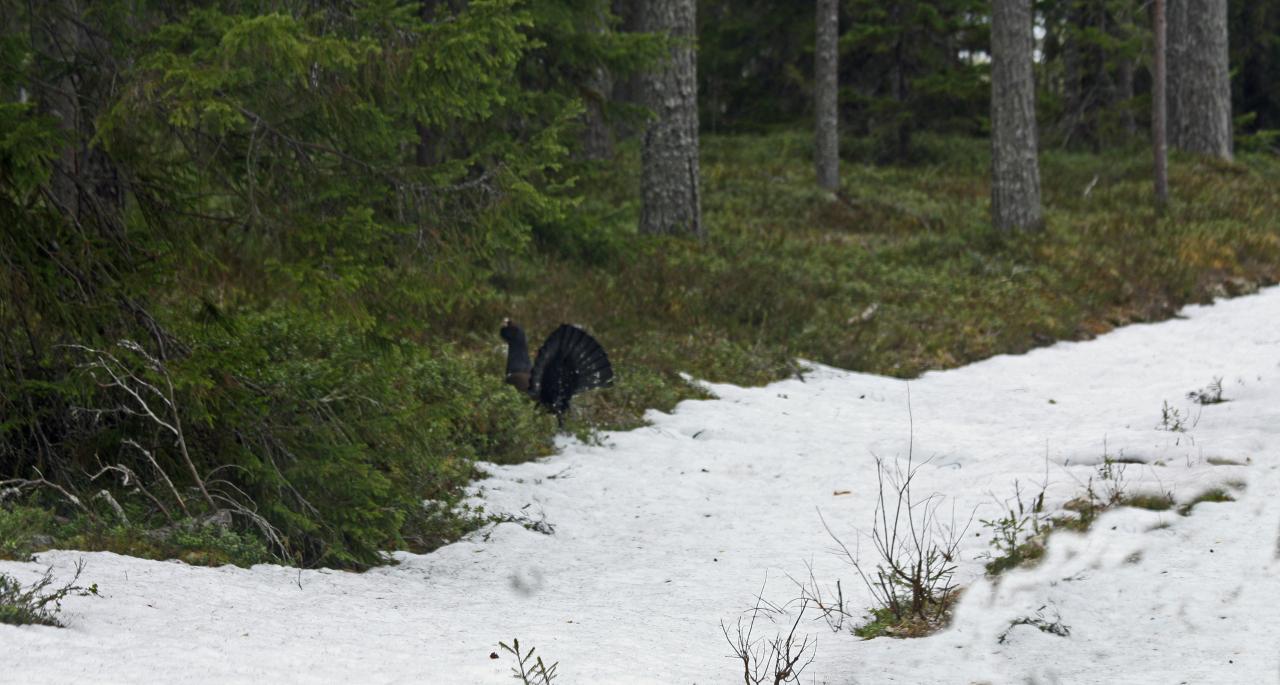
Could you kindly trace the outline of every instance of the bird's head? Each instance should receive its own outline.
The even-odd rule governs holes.
[[[500,337],[509,344],[524,341],[524,333],[520,327],[512,322],[510,318],[504,318],[502,327],[500,330]]]

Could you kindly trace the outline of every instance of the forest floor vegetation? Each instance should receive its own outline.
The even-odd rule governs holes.
[[[859,371],[909,378],[928,370],[952,368],[1001,353],[1019,353],[1060,340],[1086,340],[1121,325],[1166,319],[1184,305],[1250,292],[1280,279],[1280,197],[1271,191],[1280,176],[1280,157],[1248,154],[1234,164],[1175,157],[1171,173],[1174,203],[1167,216],[1156,216],[1151,200],[1150,159],[1140,147],[1095,154],[1046,150],[1042,157],[1047,229],[1039,234],[1005,236],[990,228],[987,140],[921,136],[926,161],[902,167],[869,164],[873,151],[846,146],[839,197],[818,190],[813,181],[811,142],[805,133],[783,132],[764,135],[708,136],[703,139],[703,205],[710,236],[705,243],[636,236],[638,150],[624,149],[622,162],[583,171],[582,205],[573,226],[537,228],[537,248],[529,259],[514,260],[496,282],[503,296],[493,305],[517,316],[532,330],[548,330],[564,319],[584,323],[606,344],[620,372],[619,388],[589,396],[579,418],[606,430],[640,425],[647,408],[666,410],[701,391],[681,381],[680,373],[718,382],[756,385],[797,373],[797,357]]]
[[[1140,146],[1094,154],[1046,149],[1041,158],[1047,230],[1037,234],[1002,235],[989,226],[989,142],[983,139],[920,135],[920,161],[896,167],[872,164],[873,150],[850,137],[843,152],[842,191],[834,196],[815,187],[809,133],[787,130],[761,135],[707,135],[702,142],[702,203],[709,236],[704,242],[637,235],[639,148],[624,144],[614,164],[577,163],[578,204],[561,218],[536,225],[524,251],[499,251],[488,268],[440,275],[422,269],[422,292],[445,292],[461,273],[477,278],[428,331],[399,340],[367,338],[294,317],[286,294],[236,322],[222,320],[206,299],[209,316],[177,330],[225,353],[175,370],[174,413],[185,413],[197,454],[226,407],[246,422],[307,426],[309,412],[332,421],[341,444],[388,454],[360,464],[354,481],[330,461],[289,475],[299,487],[318,487],[339,477],[352,491],[320,490],[317,519],[298,518],[257,495],[264,516],[282,526],[291,554],[279,554],[266,534],[250,525],[228,531],[133,509],[69,512],[54,493],[29,489],[0,493],[0,546],[0,556],[20,559],[41,548],[103,549],[210,564],[249,564],[270,559],[361,568],[377,561],[379,549],[429,550],[458,538],[487,519],[459,505],[480,461],[514,463],[550,454],[557,424],[502,383],[503,347],[497,333],[502,317],[511,316],[536,338],[563,322],[582,324],[608,349],[618,378],[614,388],[577,398],[568,426],[579,437],[644,425],[646,412],[707,394],[684,377],[755,386],[800,373],[799,359],[903,378],[1065,340],[1085,340],[1125,324],[1166,319],[1184,305],[1247,292],[1280,280],[1280,156],[1243,153],[1235,163],[1175,157],[1171,167],[1172,208],[1161,217],[1153,209],[1149,153]],[[207,452],[253,447],[254,433],[236,428],[234,444],[225,436]],[[213,364],[242,364],[259,385],[229,381]],[[204,295],[179,289],[159,311],[182,311]],[[306,427],[293,450],[334,440],[327,432]],[[243,265],[236,286],[251,292],[254,269]],[[265,346],[263,354],[237,347],[246,339]],[[263,480],[263,492],[289,493]],[[191,521],[216,513],[193,508]]]

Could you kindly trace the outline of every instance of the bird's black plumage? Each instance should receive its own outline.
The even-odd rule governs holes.
[[[526,337],[522,329],[507,319],[500,331],[501,336],[508,344],[508,349],[506,373],[506,381],[522,391],[527,392],[529,388],[531,371],[533,367],[530,359]]]
[[[562,420],[573,396],[585,391],[610,385],[613,379],[613,371],[605,350],[596,340],[580,328],[564,323],[552,333],[539,349],[535,361],[530,363],[527,340],[523,330],[508,319],[501,330],[501,336],[508,344],[506,381],[528,394]]]

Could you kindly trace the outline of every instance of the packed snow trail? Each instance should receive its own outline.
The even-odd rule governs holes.
[[[81,557],[102,595],[65,602],[66,629],[0,626],[0,682],[336,682],[509,683],[511,658],[490,659],[499,642],[516,638],[559,668],[561,683],[705,683],[742,682],[721,629],[754,603],[757,591],[778,604],[795,598],[808,561],[823,584],[840,580],[853,609],[869,607],[869,595],[834,548],[818,514],[850,545],[871,526],[877,478],[874,457],[905,458],[913,437],[915,462],[926,459],[916,491],[945,494],[962,520],[977,512],[962,546],[958,580],[967,587],[951,627],[927,639],[863,641],[808,620],[800,627],[818,641],[805,681],[879,683],[1061,682],[1068,683],[1255,683],[1280,681],[1280,410],[1280,289],[1184,311],[1182,320],[1123,328],[1091,342],[1063,344],[924,376],[910,383],[911,434],[905,381],[815,366],[804,378],[752,389],[710,384],[718,400],[682,403],[673,414],[651,413],[652,426],[605,436],[599,447],[567,442],[559,455],[534,463],[487,467],[493,476],[475,485],[484,506],[552,527],[551,535],[506,522],[427,555],[396,554],[401,563],[360,574],[269,566],[204,568],[97,553],[41,553],[38,563],[0,563],[0,571],[30,582],[49,564],[64,578]],[[989,532],[976,521],[999,515],[1018,481],[1026,493],[1046,483],[1049,511],[1082,494],[1105,454],[1127,462],[1123,484],[1130,493],[1168,491],[1184,503],[1212,486],[1226,486],[1238,501],[1198,504],[1189,515],[1124,508],[1104,515],[1087,535],[1057,534],[1040,566],[1007,572],[995,585],[982,577]],[[1227,403],[1199,406],[1186,396],[1221,376]],[[1037,616],[1070,629],[1065,637],[1011,622]],[[1161,430],[1164,403],[1185,417],[1185,431]],[[783,629],[765,624],[758,635]]]

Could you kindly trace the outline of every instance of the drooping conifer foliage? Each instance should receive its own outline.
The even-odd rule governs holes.
[[[363,565],[377,560],[377,550],[433,541],[420,501],[452,493],[476,456],[500,460],[520,433],[525,454],[548,432],[523,425],[542,420],[478,382],[476,365],[447,345],[445,333],[493,295],[487,279],[501,255],[522,251],[533,225],[558,219],[570,198],[558,173],[582,111],[577,75],[635,60],[642,49],[620,50],[607,35],[551,46],[557,34],[577,35],[576,25],[609,16],[602,2],[471,0],[465,3],[358,0],[347,2],[5,2],[0,77],[0,474],[13,496],[39,498],[92,519],[164,522],[229,512],[236,526],[261,534],[278,555],[308,564]],[[117,512],[79,494],[100,491],[120,506]]]

